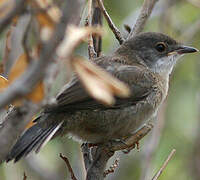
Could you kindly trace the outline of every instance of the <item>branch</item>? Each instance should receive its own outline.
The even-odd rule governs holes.
[[[93,5],[93,11],[92,22],[92,26],[97,27],[102,27],[103,21],[103,16],[101,10],[98,5],[97,1],[95,0],[92,5]],[[99,57],[101,55],[102,47],[102,38],[103,37],[99,36],[93,34],[93,41],[95,52],[97,53],[97,57]]]
[[[94,48],[94,46],[92,34],[90,34],[88,40],[88,49],[89,59],[92,59],[97,57],[97,54]],[[88,22],[88,26],[91,27],[92,25],[93,10],[92,6],[93,8],[92,3],[93,5],[93,0],[88,0],[88,16],[87,18]]]
[[[107,21],[110,28],[114,34],[116,38],[119,42],[119,44],[122,44],[124,42],[124,38],[122,36],[120,32],[117,28],[112,21],[112,20],[109,15],[105,8],[103,3],[102,0],[97,0],[100,8],[106,20]]]
[[[123,138],[123,142],[114,141],[107,144],[100,145],[98,146],[94,146],[91,148],[89,148],[88,144],[83,144],[81,148],[82,148],[82,151],[84,160],[85,168],[87,173],[87,177],[86,180],[103,180],[105,173],[106,175],[105,168],[107,163],[110,158],[114,155],[115,151],[133,148],[138,141],[143,138],[146,134],[148,134],[153,127],[153,125],[151,124],[147,124],[131,137],[124,139]]]
[[[6,17],[0,20],[0,33],[2,33],[11,22],[13,18],[17,16],[18,15],[22,14],[25,8],[26,0],[10,0],[15,2],[11,2],[15,4],[13,8],[6,16]]]
[[[6,158],[6,157],[16,140],[24,130],[31,118],[34,114],[36,109],[35,108],[32,104],[27,104],[20,108],[14,108],[11,110],[10,111],[4,119],[3,123],[1,124],[0,133],[0,148],[1,146],[0,153],[0,163],[2,163]]]
[[[19,98],[30,92],[40,79],[42,79],[44,75],[46,69],[51,62],[51,61],[56,49],[63,39],[65,35],[67,25],[68,25],[73,15],[73,18],[75,13],[79,19],[80,9],[80,1],[68,0],[65,4],[65,5],[62,12],[63,14],[59,23],[56,27],[55,31],[52,37],[48,41],[43,43],[39,59],[38,60],[34,60],[30,66],[23,75],[10,85],[0,96],[1,101],[0,104],[0,109],[4,107],[8,104],[12,102],[14,99]]]
[[[147,21],[147,20],[151,14],[152,11],[155,5],[158,0],[144,0],[144,2],[142,8],[138,17],[135,24],[128,37],[128,39],[132,38],[134,36],[142,31],[143,31],[145,25]]]
[[[106,165],[108,161],[114,154],[114,152],[109,150],[108,148],[105,148],[105,146],[101,146],[101,145],[97,147],[98,146],[89,149],[88,144],[84,144],[83,146],[82,144],[82,152],[83,154],[86,171],[87,171],[86,180],[103,180],[105,175],[104,173]],[[89,152],[89,156],[88,153],[88,151]],[[87,153],[87,156],[84,155],[86,155]]]
[[[27,180],[27,177],[25,171],[23,175],[23,180]]]
[[[154,176],[152,179],[153,180],[157,180],[159,178],[163,171],[166,167],[173,156],[175,154],[176,150],[174,149],[173,149],[170,154],[169,154],[167,158],[159,170]]]
[[[71,175],[71,179],[73,180],[77,180],[77,178],[75,176],[72,168],[67,157],[63,156],[60,152],[60,157],[63,159],[66,164]]]
[[[19,98],[30,92],[39,80],[43,78],[45,70],[51,62],[53,56],[57,47],[63,39],[65,35],[67,25],[68,25],[72,17],[74,18],[74,12],[79,19],[80,5],[80,1],[68,0],[65,4],[62,12],[63,12],[60,23],[56,26],[55,31],[53,35],[49,41],[43,43],[39,59],[32,61],[29,67],[23,75],[9,86],[4,92],[0,94],[0,109],[4,107],[11,102],[17,98]],[[0,128],[0,148],[1,146],[0,153],[0,162],[4,161],[10,149],[15,142],[18,136],[24,131],[25,127],[30,120],[33,114],[33,108],[29,106],[25,106],[15,109],[9,113],[5,120],[2,128]]]

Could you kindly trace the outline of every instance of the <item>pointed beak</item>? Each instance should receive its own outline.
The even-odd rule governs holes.
[[[174,51],[181,55],[181,54],[192,53],[200,51],[199,50],[193,47],[185,46],[182,45],[180,46]]]

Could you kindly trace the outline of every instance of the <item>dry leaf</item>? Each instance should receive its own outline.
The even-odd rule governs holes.
[[[57,55],[61,58],[68,58],[72,53],[76,46],[85,38],[92,33],[93,34],[102,35],[103,32],[101,28],[97,27],[93,28],[94,27],[83,27],[69,26],[67,30],[66,35],[64,39],[60,45],[57,50]]]
[[[107,105],[112,105],[114,102],[114,97],[115,95],[121,97],[127,97],[130,95],[130,91],[127,85],[126,85],[122,82],[116,78],[114,77],[104,70],[91,62],[80,58],[74,58],[72,61],[72,65],[78,76],[82,82],[84,86],[91,96]]]
[[[45,95],[44,86],[43,82],[39,82],[33,90],[33,91],[26,96],[27,98],[28,99],[35,103],[38,103],[43,100],[43,99]]]
[[[0,94],[6,87],[7,89],[8,84],[8,80],[4,77],[0,75]]]
[[[35,8],[41,9],[45,10],[42,12],[42,11],[37,14],[36,17],[40,27],[40,34],[41,38],[43,41],[48,40],[51,36],[53,32],[55,25],[55,24],[59,22],[61,16],[61,12],[59,8],[52,3],[54,2],[47,0],[37,0],[33,1],[30,1],[31,6]]]
[[[24,72],[28,65],[27,58],[26,54],[22,54],[18,59],[11,69],[11,70],[8,77],[9,83],[9,84],[11,83],[23,73],[24,73]],[[33,90],[33,91],[26,96],[26,98],[30,100],[35,103],[37,103],[41,101],[43,99],[44,95],[44,86],[43,82],[39,82]]]
[[[47,0],[35,0],[36,6],[39,8],[43,9],[47,9],[46,16],[47,17],[53,22],[55,23],[59,22],[61,16],[61,12],[59,8],[52,3],[54,2]]]
[[[12,11],[12,10],[15,5],[15,1],[13,0],[0,0],[0,18],[2,18],[6,17],[9,12]]]
[[[17,60],[13,66],[12,67],[8,76],[9,83],[13,82],[16,78],[17,78],[24,72],[28,65],[27,60],[27,56],[24,54],[22,54]]]

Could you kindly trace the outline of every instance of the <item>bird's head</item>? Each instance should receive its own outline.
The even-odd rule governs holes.
[[[145,32],[147,33],[141,33],[130,39],[125,42],[124,43],[116,52],[121,55],[127,56],[129,61],[132,61],[141,64],[145,65],[151,70],[156,73],[161,73],[170,74],[172,70],[178,59],[182,56],[187,53],[191,53],[199,51],[195,48],[183,45],[179,43],[173,39],[168,36],[161,33],[149,32]]]

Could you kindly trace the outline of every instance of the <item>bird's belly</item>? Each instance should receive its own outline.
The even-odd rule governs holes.
[[[74,121],[74,126],[68,129],[68,132],[70,132],[70,135],[76,139],[89,142],[94,143],[104,142],[109,140],[118,139],[125,137],[130,136],[145,124],[148,120],[152,118],[153,114],[155,114],[156,109],[154,108],[144,109],[146,110],[145,114],[142,110],[141,106],[144,106],[141,103],[136,105],[128,107],[121,109],[114,109],[103,111],[98,111],[98,110],[90,112],[85,111],[79,112],[80,116],[75,116],[70,122]]]

